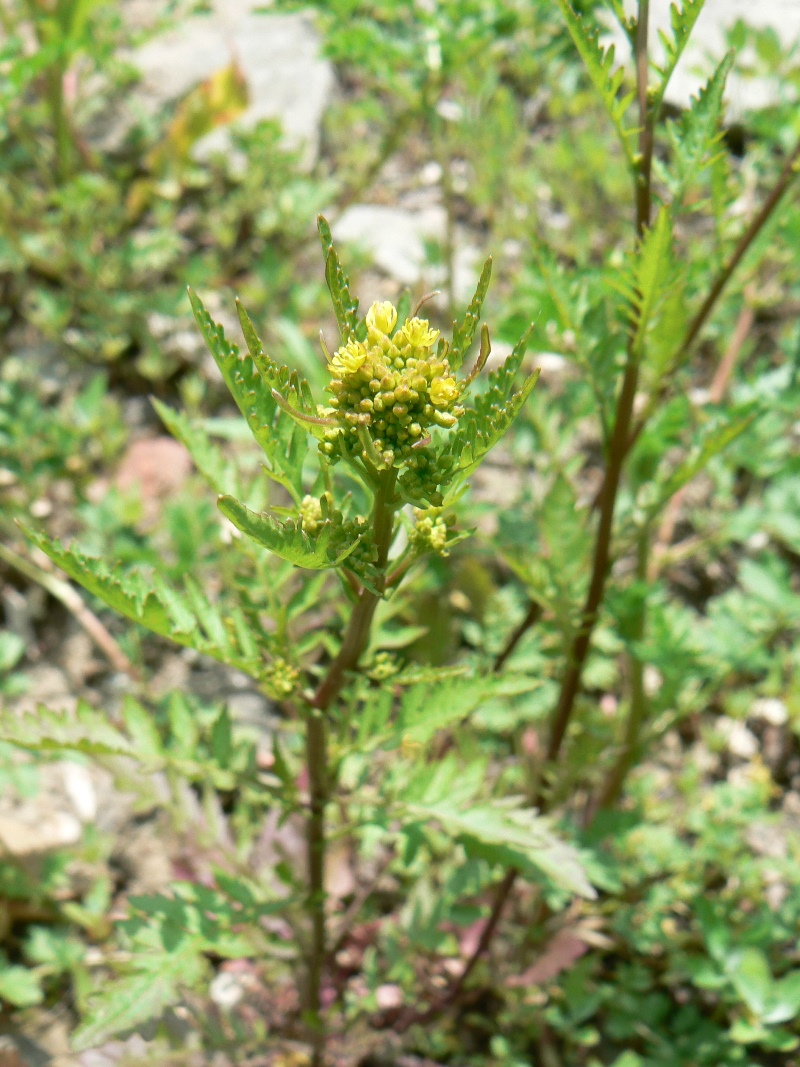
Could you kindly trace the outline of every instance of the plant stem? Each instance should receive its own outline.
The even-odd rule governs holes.
[[[629,650],[627,655],[630,680],[630,706],[621,750],[597,796],[587,809],[584,825],[590,825],[598,811],[613,806],[619,798],[625,780],[636,759],[642,727],[647,717],[647,697],[644,685],[644,664],[639,654],[634,650]],[[646,524],[639,532],[637,540],[637,558],[636,581],[646,583],[648,574],[650,546],[650,529]],[[638,643],[644,639],[647,619],[647,602],[644,594],[633,626],[632,643]]]
[[[610,561],[615,506],[625,458],[638,380],[639,354],[635,348],[634,333],[631,329],[626,365],[616,411],[606,470],[600,494],[600,511],[590,583],[578,630],[571,647],[558,701],[552,719],[545,760],[547,765],[558,758],[581,684],[583,671],[604,593]],[[636,178],[636,234],[640,239],[649,225],[651,208],[652,122],[647,97],[649,0],[640,0],[636,37],[637,91],[640,113],[639,163]]]
[[[741,236],[730,258],[713,283],[703,303],[692,320],[683,339],[664,376],[662,385],[651,398],[632,430],[627,445],[627,452],[632,448],[655,410],[668,393],[671,379],[670,371],[674,371],[683,363],[711,315],[724,289],[749,249],[772,215],[800,170],[800,140],[786,161],[775,184],[756,215]]]
[[[552,764],[558,758],[573,710],[599,609],[602,602],[609,565],[615,505],[625,456],[638,378],[639,354],[635,351],[633,330],[629,342],[627,360],[617,407],[607,466],[600,495],[601,507],[590,584],[578,631],[572,643],[558,701],[553,714],[544,765]],[[635,180],[636,232],[640,239],[650,223],[653,128],[647,93],[649,0],[639,0],[636,46],[637,93],[640,115],[639,159]],[[519,873],[518,869],[510,868],[498,886],[492,908],[477,947],[456,982],[456,996],[479,959],[489,947]],[[535,802],[543,813],[547,807],[547,797],[539,790]],[[524,625],[511,639],[509,653],[528,627]],[[438,1003],[444,1008],[452,1001],[449,995]],[[501,667],[507,657],[504,651],[499,658]]]
[[[308,887],[306,906],[311,922],[311,941],[309,955],[306,994],[306,1013],[312,1044],[312,1067],[320,1067],[324,1064],[326,1036],[322,1007],[322,982],[326,951],[325,890],[324,881],[325,853],[325,810],[328,799],[327,738],[327,725],[323,712],[313,708],[309,713],[306,724],[306,762],[309,780],[309,811],[307,825],[307,865]]]
[[[305,1012],[312,1044],[312,1067],[323,1067],[325,1059],[326,1032],[322,1001],[322,987],[327,955],[324,875],[326,847],[325,812],[330,796],[330,786],[327,750],[327,712],[342,691],[349,672],[355,670],[368,644],[372,620],[385,583],[385,571],[394,528],[396,470],[392,468],[380,473],[373,503],[372,525],[377,554],[377,566],[382,576],[376,583],[377,593],[361,587],[338,654],[330,665],[309,706],[306,721],[305,748],[309,787],[309,804],[306,831],[308,888],[306,907],[311,924],[311,932],[305,1002]]]
[[[525,617],[510,635],[505,645],[494,661],[493,672],[500,672],[508,659],[515,649],[521,639],[528,630],[538,622],[542,614],[542,607],[537,601],[531,601]]]

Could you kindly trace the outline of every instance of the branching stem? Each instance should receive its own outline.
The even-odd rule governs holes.
[[[369,641],[371,624],[381,594],[361,587],[352,611],[339,652],[330,665],[308,709],[306,719],[306,757],[309,782],[309,801],[306,833],[308,886],[306,906],[311,924],[311,933],[305,1003],[305,1013],[312,1044],[312,1067],[324,1067],[326,1034],[322,1000],[322,987],[327,956],[324,873],[326,848],[325,811],[330,795],[330,776],[327,751],[327,713],[346,683],[348,674],[356,669]],[[392,468],[380,473],[373,504],[372,523],[377,555],[377,567],[384,576],[376,585],[380,591],[385,584],[385,572],[394,527],[396,470]]]

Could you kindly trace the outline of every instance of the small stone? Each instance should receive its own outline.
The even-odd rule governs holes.
[[[10,815],[0,815],[0,847],[14,857],[22,857],[46,854],[77,843],[80,839],[82,832],[81,823],[74,815],[61,811],[44,811],[36,805],[30,805]]]
[[[98,808],[98,800],[92,776],[87,768],[80,764],[65,762],[62,766],[62,772],[65,791],[79,819],[84,823],[91,823],[96,819]]]
[[[398,1008],[402,1006],[404,1002],[403,993],[401,987],[395,984],[384,984],[377,987],[375,991],[375,997],[377,1005],[380,1010],[389,1010]]]
[[[759,698],[753,704],[750,710],[750,717],[757,719],[762,719],[771,725],[776,727],[784,725],[788,720],[788,710],[785,704],[782,700],[775,698]]]
[[[223,972],[216,975],[209,986],[209,994],[212,1001],[220,1007],[226,1010],[230,1010],[242,1000],[245,994],[240,975],[227,972]]]

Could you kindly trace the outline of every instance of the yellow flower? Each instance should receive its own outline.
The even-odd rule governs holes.
[[[397,321],[397,309],[389,302],[374,302],[366,315],[366,323],[370,333],[375,332],[389,336]]]
[[[330,373],[335,377],[344,374],[356,374],[367,360],[367,352],[363,345],[354,341],[350,341],[345,346],[338,349],[328,367]]]
[[[441,378],[434,378],[430,385],[429,390],[430,401],[435,407],[446,408],[457,400],[459,395],[459,391],[458,386],[454,378],[452,376]]]
[[[414,348],[429,348],[435,343],[439,335],[439,330],[431,328],[429,322],[415,317],[406,321],[401,330],[397,340],[400,345],[404,342]]]

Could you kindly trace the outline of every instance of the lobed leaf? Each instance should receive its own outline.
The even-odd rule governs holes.
[[[307,434],[288,419],[284,418],[272,390],[280,393],[294,391],[297,396],[310,397],[310,387],[293,371],[286,367],[279,367],[264,357],[262,364],[266,371],[259,368],[251,355],[240,356],[237,346],[227,340],[222,326],[214,323],[197,294],[190,289],[189,295],[196,321],[226,384],[257,442],[267,458],[271,475],[286,488],[298,504],[302,496],[302,466],[308,446]]]
[[[474,338],[480,318],[482,308],[489,286],[492,270],[492,257],[490,256],[484,264],[475,293],[460,324],[454,325],[452,344],[448,357],[451,367],[455,371],[460,368],[466,356]]]
[[[556,0],[577,50],[617,132],[631,168],[636,168],[631,139],[635,136],[635,129],[627,127],[624,122],[624,117],[635,93],[619,94],[625,75],[623,68],[614,66],[615,53],[614,44],[604,49],[599,42],[599,28],[586,28],[583,17],[576,12],[568,0]]]
[[[208,972],[208,963],[191,942],[187,942],[180,950],[136,956],[137,970],[128,976],[107,983],[99,994],[91,998],[89,1020],[77,1028],[72,1037],[73,1049],[80,1052],[97,1046],[113,1036],[130,1030],[142,1023],[158,1017],[164,1010],[179,999],[183,989],[196,983]]]
[[[221,496],[218,501],[219,510],[239,529],[257,543],[296,566],[311,569],[322,569],[336,566],[349,556],[359,543],[358,539],[340,549],[333,545],[334,525],[330,522],[321,522],[319,531],[312,536],[304,532],[299,524],[293,520],[281,522],[267,513],[258,514],[231,496]]]
[[[22,527],[27,536],[61,569],[90,592],[116,611],[153,632],[257,677],[262,669],[257,641],[247,627],[240,610],[234,606],[227,616],[208,599],[191,579],[187,579],[182,590],[173,589],[157,574],[148,579],[139,571],[125,571],[120,564],[110,566],[103,560],[85,555],[26,527]]]
[[[443,457],[450,457],[454,470],[468,476],[476,469],[488,453],[506,433],[524,406],[538,379],[538,369],[527,378],[520,390],[512,394],[513,382],[522,362],[533,326],[530,326],[503,364],[489,375],[489,388],[475,399],[474,408],[466,410],[443,453]]]
[[[329,225],[326,219],[321,214],[318,218],[318,229],[325,258],[325,275],[340,333],[343,344],[355,337],[358,326],[358,300],[351,295],[348,278],[342,267],[334,245]]]
[[[705,0],[683,0],[680,9],[676,3],[672,3],[670,7],[671,38],[659,30],[659,36],[665,51],[664,63],[658,70],[660,78],[653,95],[653,115],[657,119],[669,83],[687,43],[696,22],[704,6]]]
[[[672,149],[672,163],[665,173],[673,198],[673,204],[679,206],[701,171],[712,163],[720,148],[723,134],[722,123],[723,98],[728,75],[735,59],[735,52],[727,53],[696,98],[692,99],[689,109],[683,113],[679,121],[668,123],[667,130]]]
[[[33,751],[70,751],[92,756],[132,756],[136,754],[136,745],[109,722],[107,716],[96,711],[82,700],[78,704],[74,717],[62,711],[54,711],[40,705],[35,712],[19,714],[6,709],[0,710],[0,740]]]

